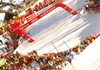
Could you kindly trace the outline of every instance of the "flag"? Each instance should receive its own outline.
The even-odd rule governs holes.
[[[2,27],[6,24],[2,22],[1,24],[0,22],[0,27]]]
[[[0,67],[6,63],[6,59],[0,59]]]

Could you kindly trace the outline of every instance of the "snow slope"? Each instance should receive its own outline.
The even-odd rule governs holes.
[[[76,70],[100,70],[100,54],[99,56],[100,52],[100,35],[96,40],[87,47],[80,55],[76,56],[75,57],[72,62],[72,64],[75,69]]]
[[[32,49],[37,50],[38,54],[40,55],[44,53],[58,52],[54,49],[54,48],[52,44],[51,45],[51,41],[58,50],[59,51],[63,51],[69,48],[65,45],[67,44],[70,48],[75,46],[76,45],[81,41],[84,39],[94,31],[99,28],[100,28],[99,17],[100,19],[100,13],[94,14],[90,14],[86,13],[82,16],[78,15],[80,14],[74,16],[69,13],[63,9],[59,7],[60,8],[58,8],[54,10],[44,17],[39,20],[29,27],[27,29],[30,34],[32,34],[29,36],[35,40],[35,42],[31,43],[26,42],[28,41],[24,41],[24,44],[19,46],[16,50],[17,51],[18,51],[23,54],[27,54],[26,53],[31,51],[34,50]],[[75,10],[79,8],[83,7],[83,5],[85,1],[86,0],[67,0],[63,2],[65,4]],[[66,43],[66,44],[62,42],[65,41]]]

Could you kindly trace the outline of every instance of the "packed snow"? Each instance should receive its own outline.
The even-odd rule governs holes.
[[[51,41],[59,51],[63,51],[69,48],[62,42],[65,41],[67,45],[71,48],[78,44],[80,42],[88,36],[93,32],[100,27],[99,20],[98,18],[100,17],[99,15],[100,13],[94,14],[88,14],[87,12],[83,15],[82,16],[78,14],[74,16],[69,13],[62,8],[58,8],[54,10],[48,14],[47,15],[36,22],[32,24],[32,25],[27,28],[27,30],[30,34],[29,36],[35,40],[33,43],[29,43],[26,41],[24,41],[24,44],[19,46],[20,47],[16,49],[16,50],[23,54],[27,54],[25,53],[32,51],[33,49],[38,51],[39,56],[40,55],[44,53],[57,52],[54,48],[52,44],[51,45]],[[71,8],[75,10],[81,7],[83,7],[84,1],[76,0],[75,1],[71,0],[67,0],[63,2],[65,4]],[[94,21],[95,20],[97,21]]]
[[[100,54],[99,56],[100,53],[100,49],[99,51],[100,47],[99,48],[100,44],[99,41],[100,43],[100,35],[96,40],[87,47],[83,52],[78,55],[76,55],[72,62],[72,64],[75,70],[100,70]]]
[[[44,17],[37,21],[27,28],[27,30],[30,34],[29,36],[35,40],[33,43],[28,43],[28,42],[24,40],[23,44],[22,44],[14,51],[17,51],[22,54],[27,54],[27,53],[32,51],[33,50],[37,50],[38,54],[41,55],[45,53],[48,53],[57,52],[57,50],[55,50],[54,45],[58,50],[59,51],[63,51],[69,48],[68,47],[70,47],[71,48],[76,46],[74,45],[77,45],[83,40],[91,34],[91,33],[96,32],[96,30],[100,29],[100,22],[99,24],[100,13],[94,14],[90,14],[86,12],[84,13],[86,14],[80,15],[78,12],[78,14],[74,16],[69,13],[63,9],[59,7],[48,14]],[[89,63],[93,62],[91,61],[96,62],[94,60],[99,60],[94,57],[100,58],[98,57],[97,56],[99,52],[95,53],[96,54],[95,56],[91,56],[91,60],[90,57],[88,60],[88,56],[92,55],[94,53],[90,50],[92,48],[90,47],[93,43],[89,46],[89,49],[87,48],[85,51],[79,55],[74,58],[72,62],[73,63],[71,69],[69,70],[73,69],[74,66],[75,70],[96,70],[93,68],[98,68],[95,66],[95,63],[93,66]],[[71,8],[75,10],[76,10],[83,7],[84,5],[85,0],[67,0],[63,2],[65,4]],[[95,49],[95,51],[98,47],[97,45],[93,45]],[[96,39],[97,41],[93,44],[98,43],[99,46],[99,41],[100,40]],[[68,70],[68,67],[66,67],[62,70]],[[88,49],[91,53],[88,54],[86,53],[89,53],[86,50]],[[97,66],[99,64],[97,63],[96,63]],[[88,55],[85,56],[85,54],[87,54]],[[83,59],[84,56],[86,58]],[[92,68],[92,69],[90,68],[91,66]],[[65,45],[67,44],[68,46]],[[95,69],[98,70],[100,69]],[[52,44],[53,42],[53,46]],[[80,59],[81,57],[82,59]],[[93,52],[93,49],[92,50]],[[83,64],[82,62],[83,61]]]

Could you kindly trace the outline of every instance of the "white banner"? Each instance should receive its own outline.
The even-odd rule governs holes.
[[[5,13],[0,13],[0,22],[3,21],[4,21],[5,15]]]

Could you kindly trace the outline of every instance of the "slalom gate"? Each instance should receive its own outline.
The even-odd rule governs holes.
[[[47,9],[45,10],[39,10],[43,12],[41,13],[39,12],[31,14],[30,16],[26,17],[29,21],[25,24],[21,26],[17,27],[19,28],[14,29],[15,36],[17,34],[28,41],[29,42],[31,43],[35,41],[30,37],[21,31],[23,30],[35,22],[49,13],[58,7],[61,7],[70,13],[70,14],[75,15],[78,13],[66,5],[62,3],[64,1],[62,0],[59,1],[51,5],[44,9]]]

